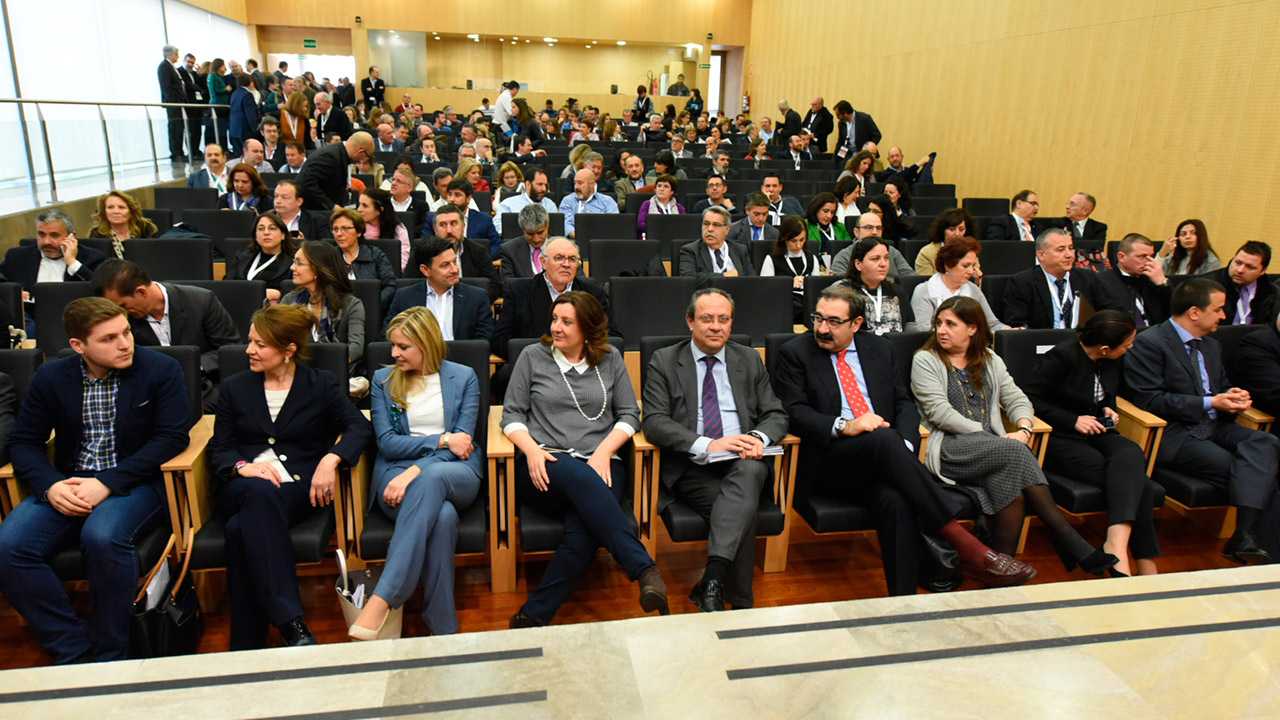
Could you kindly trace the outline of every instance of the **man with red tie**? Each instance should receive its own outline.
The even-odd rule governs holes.
[[[790,431],[803,439],[796,488],[796,504],[804,502],[812,495],[846,499],[870,509],[876,520],[889,595],[916,594],[920,531],[939,535],[957,549],[965,574],[992,587],[1020,585],[1035,575],[1033,567],[986,547],[954,520],[960,508],[918,460],[920,415],[900,376],[891,342],[871,334],[858,332],[864,322],[865,298],[846,286],[829,286],[821,295],[812,318],[815,331],[782,345],[775,382],[778,396],[790,418]]]

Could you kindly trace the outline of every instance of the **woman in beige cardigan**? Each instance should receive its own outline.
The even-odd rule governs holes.
[[[1028,506],[1052,533],[1054,546],[1068,571],[1078,566],[1097,576],[1115,566],[1119,559],[1093,547],[1072,528],[1054,502],[1042,472],[1028,446],[1032,436],[1033,405],[1012,380],[1002,360],[988,349],[992,337],[981,305],[972,298],[957,295],[942,302],[933,320],[933,334],[913,359],[911,383],[924,425],[930,432],[925,463],[928,469],[948,484],[964,486],[990,520],[992,549],[1014,555]],[[1012,432],[1004,432],[1001,408],[1018,427]]]

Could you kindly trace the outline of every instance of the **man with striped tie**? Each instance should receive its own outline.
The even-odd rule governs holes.
[[[670,492],[660,494],[660,512],[677,499],[702,516],[709,526],[708,559],[704,576],[690,593],[690,599],[702,612],[724,611],[726,599],[734,608],[751,607],[757,516],[760,496],[771,474],[763,454],[766,446],[777,443],[787,432],[787,417],[773,391],[759,354],[752,348],[729,342],[734,316],[734,298],[719,288],[698,289],[688,305],[686,320],[693,339],[658,350],[651,357],[643,390],[644,408],[642,427],[648,440],[664,450],[659,481]]]

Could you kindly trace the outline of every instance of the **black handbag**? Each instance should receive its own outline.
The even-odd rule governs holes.
[[[965,576],[961,566],[959,554],[949,543],[937,536],[929,533],[921,533],[921,542],[918,566],[918,585],[931,592],[938,593],[955,591],[964,582]]]
[[[147,609],[147,588],[162,568],[170,563],[170,554],[174,549],[176,537],[172,536],[162,558],[145,579],[135,601],[130,634],[129,657],[136,659],[163,657],[195,653],[201,634],[203,622],[202,613],[189,567],[194,530],[188,528],[185,546],[189,549],[180,563],[180,568],[168,584],[159,603],[153,608]],[[171,571],[178,566],[177,562],[170,566]]]

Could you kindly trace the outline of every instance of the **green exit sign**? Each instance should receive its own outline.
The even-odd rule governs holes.
[[[701,64],[699,65],[699,69],[711,69],[711,65],[708,63],[704,63],[706,64]]]
[[[313,49],[317,48],[317,43],[316,39],[304,38],[303,43],[304,48],[309,49]]]

